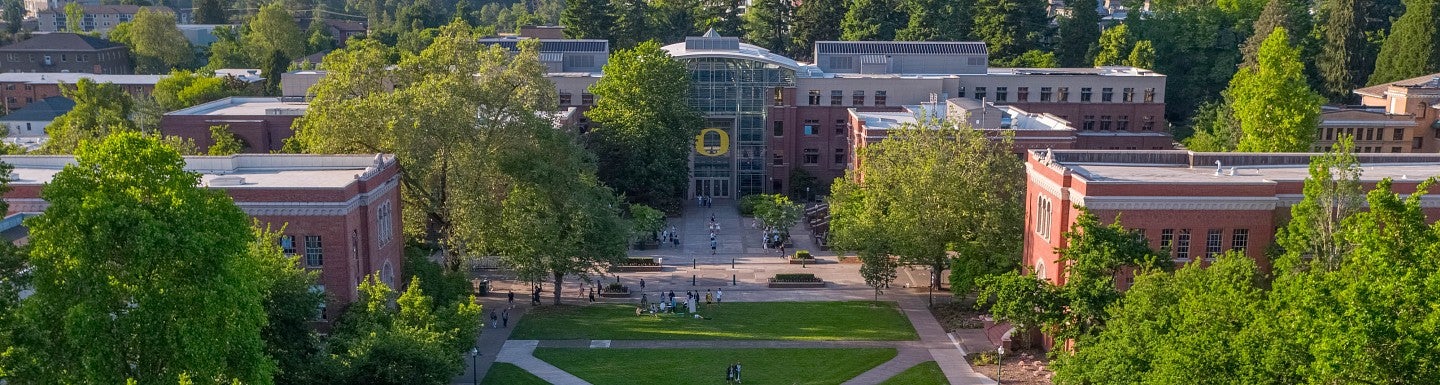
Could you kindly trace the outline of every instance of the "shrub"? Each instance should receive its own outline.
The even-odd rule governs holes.
[[[766,199],[766,196],[759,194],[753,194],[742,197],[739,201],[737,205],[740,215],[745,216],[753,216],[756,206]]]
[[[996,364],[998,361],[996,353],[990,352],[982,352],[978,353],[974,353],[970,354],[971,363],[976,366],[984,366]]]
[[[629,257],[625,260],[619,264],[625,266],[653,266],[658,265],[654,258],[648,257]]]
[[[795,274],[776,274],[773,281],[778,282],[817,282],[822,281],[811,274],[806,273],[802,274],[797,273]]]
[[[797,250],[793,258],[798,259],[813,259],[813,257],[808,250]]]
[[[617,282],[608,284],[604,290],[608,292],[618,292],[627,291],[627,287]]]

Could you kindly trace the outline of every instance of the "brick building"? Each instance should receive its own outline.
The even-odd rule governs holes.
[[[1324,151],[1332,146],[1340,135],[1350,135],[1355,137],[1356,152],[1377,153],[1440,153],[1440,73],[1404,80],[1362,88],[1353,92],[1360,97],[1360,105],[1334,107],[1328,106],[1322,109],[1321,121],[1314,146],[1314,151]]]
[[[1027,187],[1023,261],[1024,270],[1062,285],[1066,280],[1055,250],[1066,246],[1062,234],[1070,228],[1079,213],[1075,206],[1085,207],[1109,224],[1118,217],[1123,225],[1143,235],[1154,249],[1168,255],[1176,264],[1210,260],[1214,255],[1230,250],[1242,251],[1268,270],[1267,252],[1279,227],[1288,222],[1290,206],[1300,202],[1310,159],[1313,153],[1200,153],[1185,151],[1136,151],[1030,150],[1026,158]],[[1392,178],[1395,193],[1410,194],[1426,178],[1440,176],[1440,154],[1357,154],[1363,170],[1361,179],[1367,190],[1382,178]],[[1431,191],[1422,201],[1430,220],[1440,218],[1440,191]],[[1127,289],[1133,276],[1124,272],[1117,279],[1118,288]]]
[[[200,173],[200,185],[225,190],[243,211],[274,229],[284,228],[281,244],[287,254],[298,256],[302,265],[320,272],[319,282],[315,289],[325,292],[328,300],[323,312],[325,320],[334,320],[346,306],[358,298],[356,287],[366,275],[378,273],[382,281],[395,288],[403,269],[398,169],[393,155],[303,155],[250,154],[221,157],[194,156],[185,158],[187,170]],[[48,205],[40,197],[40,191],[64,165],[75,162],[72,156],[3,156],[0,160],[14,166],[10,191],[3,196],[9,204],[8,218],[41,214]]]
[[[309,103],[284,101],[276,97],[230,97],[163,114],[160,123],[160,131],[166,135],[174,135],[194,140],[199,150],[205,152],[214,142],[211,137],[210,126],[225,126],[245,144],[245,153],[267,153],[280,150],[284,145],[284,141],[295,134],[292,126],[295,120],[304,115]]]
[[[146,9],[152,12],[175,13],[173,9],[163,6],[109,5],[81,5],[84,17],[80,24],[81,29],[85,32],[93,32],[107,33],[117,25],[132,20],[141,9]],[[67,30],[67,16],[64,11],[64,6],[48,9],[37,13],[39,32],[58,32]],[[183,24],[185,20],[176,20]]]
[[[82,78],[87,78],[98,83],[111,83],[119,86],[132,95],[149,95],[153,90],[155,84],[165,75],[119,75],[76,73],[41,73],[18,72],[14,73],[0,73],[0,97],[7,111],[13,111],[23,108],[31,103],[51,97],[62,96],[61,84],[71,87]]]
[[[133,72],[133,65],[128,48],[123,45],[101,38],[71,33],[35,34],[31,39],[0,47],[0,72],[38,72],[110,74],[129,74]]]

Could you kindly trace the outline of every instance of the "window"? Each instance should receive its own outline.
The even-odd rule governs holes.
[[[1397,141],[1404,140],[1404,136],[1403,129],[1401,128],[1395,128],[1393,132],[1393,140]]]
[[[1413,137],[1412,149],[1421,149],[1423,145],[1423,138],[1421,137],[1415,137],[1414,139]]]
[[[772,192],[780,193],[783,189],[783,181],[780,179],[771,179],[772,185]]]
[[[1374,140],[1374,129],[1372,128],[1368,128],[1366,129],[1365,130],[1365,140],[1369,141]]]
[[[1102,115],[1100,118],[1100,130],[1107,131],[1111,129],[1111,122],[1112,124],[1111,116],[1107,115]]]
[[[875,91],[875,100],[874,102],[876,106],[885,106],[887,102],[887,98],[886,91]]]
[[[319,267],[323,265],[323,253],[321,240],[321,236],[308,235],[310,236],[305,236],[305,261],[307,266],[312,267]]]
[[[1118,117],[1116,124],[1116,129],[1122,131],[1128,131],[1129,117],[1123,115]]]
[[[1394,153],[1400,153],[1401,151],[1401,147],[1395,146],[1396,147],[1391,147],[1391,152]]]
[[[834,127],[834,131],[835,135],[843,135],[847,130],[848,126],[848,122],[844,119],[836,119]]]
[[[1040,94],[1040,102],[1050,102],[1052,95],[1052,87],[1041,87]]]
[[[1122,88],[1122,102],[1128,103],[1132,103],[1134,100],[1134,88]]]
[[[1036,195],[1035,217],[1033,219],[1033,223],[1035,227],[1035,231],[1042,239],[1050,240],[1050,228],[1052,224],[1053,216],[1051,199],[1043,195]]]
[[[7,55],[7,57],[8,61],[13,62],[19,62],[19,55],[17,54],[12,53]]]
[[[841,148],[837,148],[834,152],[834,164],[839,165],[843,165],[848,163],[848,159],[846,155],[846,149]]]
[[[784,122],[778,120],[773,122],[773,136],[779,137],[783,136],[784,132]]]
[[[1058,87],[1058,102],[1069,102],[1069,87]]]
[[[806,120],[804,125],[802,126],[803,130],[803,134],[808,136],[817,134],[818,120]]]
[[[1046,273],[1043,260],[1037,260],[1035,267],[1035,273],[1037,278],[1042,279],[1046,279]]]
[[[808,90],[808,105],[820,105],[821,95],[820,90]]]
[[[1232,232],[1232,237],[1231,250],[1246,252],[1248,245],[1248,229],[1234,229]]]
[[[293,235],[282,235],[279,241],[282,249],[282,253],[286,256],[293,256],[296,254],[296,250],[295,239]]]
[[[1182,260],[1188,260],[1189,256],[1189,250],[1191,234],[1190,229],[1181,229],[1177,238],[1176,249],[1176,258]]]
[[[1174,229],[1162,229],[1160,236],[1160,252],[1166,256],[1173,258],[1173,253]]]
[[[974,99],[983,100],[987,98],[987,87],[975,87]]]
[[[961,86],[958,89],[957,97],[962,98],[966,97],[966,87]]]
[[[393,237],[394,232],[393,217],[391,202],[387,201],[378,206],[377,211],[377,230],[380,240],[381,245],[388,244]]]
[[[1211,229],[1207,231],[1206,252],[1206,258],[1213,258],[1222,252],[1221,242],[1223,230],[1217,229]]]
[[[776,166],[784,166],[784,158],[782,153],[777,152],[773,154],[772,160],[772,164]]]
[[[834,106],[838,106],[842,105],[843,101],[843,90],[831,90],[830,105]]]
[[[1113,88],[1105,87],[1107,88],[1102,88],[1102,97],[1101,102],[1113,102]]]
[[[1088,87],[1084,87],[1086,88],[1081,88],[1081,97],[1080,102],[1090,102],[1092,98],[1092,89]]]
[[[1154,116],[1145,116],[1142,121],[1142,131],[1153,131],[1155,125]]]
[[[589,106],[594,104],[594,95],[587,92],[581,94],[581,105]]]
[[[842,57],[830,57],[830,67],[833,69],[851,69],[853,64],[852,57],[840,56]]]
[[[818,149],[803,149],[803,158],[804,164],[811,165],[818,164],[819,154]]]
[[[1144,92],[1143,99],[1143,103],[1154,103],[1156,93],[1154,88],[1147,88]]]
[[[1029,98],[1029,87],[1017,87],[1017,97],[1016,102],[1027,102]]]
[[[783,89],[779,87],[775,87],[773,91],[772,105],[776,106],[780,106],[784,105],[784,101],[785,101]]]
[[[996,101],[1008,101],[1008,91],[1007,87],[996,87]]]
[[[861,105],[865,105],[866,96],[864,90],[857,90],[853,92],[853,96],[852,105],[860,106]]]
[[[558,104],[562,106],[570,105],[572,101],[572,94],[567,92],[560,92],[558,98]]]
[[[1093,131],[1095,128],[1095,115],[1085,115],[1082,124],[1082,130],[1087,131]]]
[[[327,307],[326,305],[328,301],[324,299],[325,297],[325,285],[312,285],[309,292],[320,295],[322,299],[317,306],[316,311],[315,318],[321,320],[327,320],[326,311]]]

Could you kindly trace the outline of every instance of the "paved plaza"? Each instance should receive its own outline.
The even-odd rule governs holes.
[[[833,253],[823,252],[814,247],[809,232],[800,225],[791,230],[797,249],[810,250],[820,261],[812,265],[791,265],[775,250],[764,248],[760,232],[750,220],[739,216],[733,204],[717,201],[713,208],[701,208],[690,200],[682,217],[668,219],[667,229],[673,226],[681,239],[680,246],[666,245],[654,250],[631,251],[631,256],[653,256],[661,258],[662,272],[624,273],[604,277],[604,284],[619,280],[633,291],[640,291],[640,281],[644,280],[644,291],[653,297],[662,291],[684,292],[692,290],[723,289],[725,302],[823,301],[872,300],[876,296],[858,274],[858,264],[838,263]],[[895,358],[853,378],[845,385],[878,384],[920,363],[936,360],[951,384],[994,384],[992,380],[974,372],[964,359],[963,346],[967,345],[960,336],[948,334],[929,312],[926,292],[899,287],[924,287],[928,274],[926,270],[902,271],[893,289],[880,296],[880,300],[897,302],[919,336],[919,341],[749,341],[728,340],[706,341],[569,340],[509,340],[510,333],[529,307],[528,284],[507,279],[498,272],[486,277],[492,280],[492,293],[483,300],[486,311],[508,307],[505,294],[512,289],[517,294],[508,329],[486,327],[477,342],[481,355],[467,360],[467,371],[452,381],[456,384],[469,384],[484,377],[493,362],[511,363],[547,381],[557,384],[589,384],[583,380],[530,355],[538,347],[560,347],[597,349],[618,348],[846,348],[877,347],[898,349]],[[828,282],[825,289],[771,289],[766,287],[769,278],[778,273],[812,273]],[[562,301],[571,304],[586,304],[585,292],[592,286],[573,278],[562,290]],[[711,254],[709,229],[712,215],[720,230],[715,235],[717,246],[715,254]],[[626,299],[604,299],[604,302],[639,302],[640,293]],[[542,300],[551,304],[551,287],[546,286]],[[936,293],[936,300],[947,300],[948,293]]]

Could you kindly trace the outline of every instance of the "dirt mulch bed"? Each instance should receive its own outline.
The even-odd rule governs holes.
[[[1003,384],[1048,385],[1053,384],[1050,378],[1053,373],[1049,369],[1049,363],[1045,353],[1038,350],[1025,350],[1015,354],[1007,351],[1003,364],[998,366],[994,364],[995,352],[981,353],[973,353],[967,357],[975,371],[992,379],[996,378],[998,368]]]
[[[964,299],[956,299],[956,301],[951,303],[937,303],[930,310],[937,320],[947,331],[961,329],[975,329],[984,327],[983,320],[987,313],[973,308],[974,301],[968,298]]]

